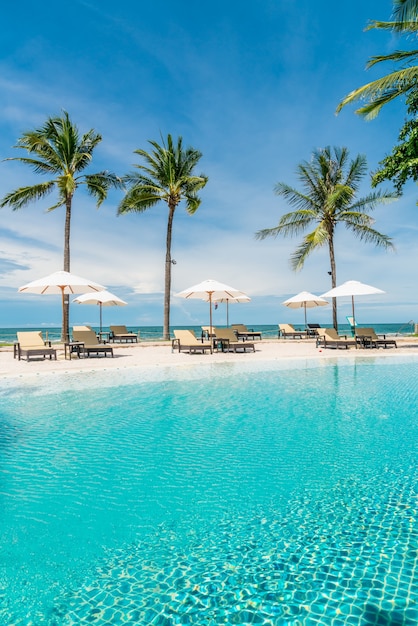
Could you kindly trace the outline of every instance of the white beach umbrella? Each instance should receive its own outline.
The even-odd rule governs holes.
[[[320,296],[317,296],[307,291],[303,291],[299,293],[283,302],[282,304],[290,308],[304,308],[305,326],[306,328],[307,324],[307,316],[306,309],[321,306],[325,306],[330,304]]]
[[[199,299],[204,300],[209,302],[210,318],[210,334],[212,334],[212,303],[220,301],[227,298],[230,299],[236,299],[242,297],[247,297],[245,293],[227,285],[212,279],[208,279],[200,283],[184,290],[175,295],[179,297]]]
[[[350,296],[352,301],[352,308],[353,326],[355,326],[355,313],[354,296],[381,294],[385,293],[384,291],[375,287],[362,283],[358,281],[350,280],[324,293],[321,297],[339,297]]]
[[[102,331],[102,306],[124,306],[128,303],[115,295],[106,290],[101,291],[92,293],[92,292],[83,294],[74,299],[73,302],[80,304],[90,304],[99,305],[100,309],[100,334]]]
[[[65,271],[58,271],[49,275],[29,283],[19,288],[18,291],[22,292],[38,294],[50,294],[55,295],[60,294],[62,299],[62,310],[63,314],[62,325],[62,337],[65,341],[69,341],[69,328],[68,320],[65,314],[65,294],[72,294],[103,291],[105,287],[97,283],[70,273]]]

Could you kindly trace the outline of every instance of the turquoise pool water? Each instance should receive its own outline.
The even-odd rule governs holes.
[[[213,365],[174,372],[164,368],[152,374],[136,369],[64,376],[55,375],[2,384],[0,430],[1,486],[0,623],[10,625],[130,624],[171,626],[175,625],[262,624],[272,626],[351,625],[410,626],[418,624],[418,549],[417,452],[418,360],[390,357],[383,359],[346,360],[341,365],[310,361],[258,365],[257,370],[243,365]]]

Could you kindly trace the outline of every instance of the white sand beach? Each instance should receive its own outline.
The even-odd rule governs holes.
[[[0,348],[0,377],[38,376],[52,372],[66,372],[95,371],[136,367],[156,368],[164,366],[177,367],[212,363],[255,362],[305,358],[332,359],[341,359],[363,357],[384,358],[390,356],[418,355],[418,337],[396,337],[398,348],[358,349],[352,347],[348,349],[317,348],[314,339],[303,340],[283,339],[255,341],[255,352],[190,354],[186,352],[172,352],[170,342],[127,344],[112,344],[114,351],[114,357],[99,357],[79,358],[74,355],[71,359],[65,359],[63,346],[57,345],[57,360],[42,359],[20,360],[13,358],[13,346]]]

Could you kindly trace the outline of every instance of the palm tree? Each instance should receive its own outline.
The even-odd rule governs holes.
[[[148,141],[153,149],[150,153],[140,149],[135,151],[143,160],[145,164],[134,165],[139,170],[125,176],[124,181],[128,188],[127,192],[118,209],[118,214],[124,214],[132,211],[141,213],[164,200],[168,206],[168,218],[166,236],[164,311],[163,338],[169,340],[170,313],[171,271],[172,266],[171,249],[173,221],[176,208],[183,199],[186,203],[185,208],[189,215],[194,214],[202,202],[196,193],[206,185],[208,178],[202,174],[198,176],[192,173],[202,155],[199,151],[192,148],[183,148],[182,138],[178,137],[176,146],[170,133],[165,144],[164,140],[161,145],[154,141]]]
[[[336,286],[335,233],[338,223],[343,224],[360,239],[388,249],[394,247],[389,237],[380,233],[373,228],[374,221],[368,213],[379,203],[392,200],[396,197],[385,192],[372,193],[363,198],[356,199],[361,179],[366,175],[367,165],[365,157],[361,155],[350,161],[347,148],[333,148],[327,147],[314,152],[310,162],[302,162],[297,169],[298,178],[302,185],[304,191],[299,191],[283,183],[278,183],[275,188],[275,194],[284,197],[291,206],[295,207],[295,211],[283,215],[276,227],[261,230],[256,233],[256,238],[261,239],[272,236],[285,235],[297,235],[314,225],[314,229],[304,236],[303,240],[291,257],[291,267],[296,271],[302,268],[308,256],[317,248],[328,247],[330,263],[332,287]],[[337,330],[337,311],[335,297],[333,303],[333,325]]]
[[[418,65],[411,65],[418,57],[418,49],[409,51],[396,51],[390,54],[372,57],[366,65],[367,69],[386,61],[390,61],[401,64],[401,68],[394,71],[353,91],[345,97],[337,107],[337,114],[345,105],[361,100],[367,102],[355,111],[367,119],[372,119],[377,116],[383,106],[401,95],[407,95],[416,88],[416,84],[418,77]],[[393,21],[386,22],[374,21],[368,26],[366,30],[375,29],[388,30],[394,33],[416,35],[418,31],[418,0],[393,0]]]
[[[114,174],[104,171],[94,174],[80,174],[91,162],[94,149],[103,138],[92,129],[81,137],[77,128],[72,122],[67,112],[63,111],[62,117],[49,117],[43,126],[34,130],[25,132],[18,140],[16,148],[26,150],[30,156],[26,157],[14,157],[6,160],[15,160],[27,164],[37,173],[51,176],[49,180],[34,185],[19,188],[7,194],[0,202],[0,207],[10,206],[13,210],[17,210],[37,200],[44,198],[55,190],[58,192],[58,201],[46,210],[51,211],[61,206],[65,206],[64,249],[63,271],[70,272],[70,231],[73,195],[80,185],[85,185],[88,193],[96,199],[97,206],[101,205],[111,187],[122,187],[122,181]],[[62,340],[68,341],[69,309],[68,295],[63,307]]]

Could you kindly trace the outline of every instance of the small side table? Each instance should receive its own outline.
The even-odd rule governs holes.
[[[72,341],[74,342],[66,342],[64,345],[64,351],[65,359],[67,359],[67,353],[68,355],[68,359],[71,359],[72,354],[76,354],[79,359],[82,353],[84,353],[84,343],[82,342],[76,342]]]
[[[370,336],[362,335],[364,336],[356,336],[356,344],[362,348],[364,349],[371,348],[378,348],[378,345],[376,341]]]
[[[228,352],[229,344],[229,339],[220,338],[217,338],[213,339],[213,350],[224,352]]]

